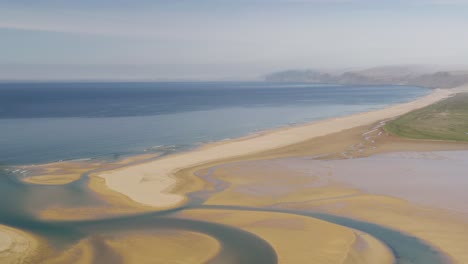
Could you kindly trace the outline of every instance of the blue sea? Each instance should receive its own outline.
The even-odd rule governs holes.
[[[172,152],[190,149],[204,143],[243,136],[263,130],[292,125],[382,108],[388,105],[410,101],[430,93],[428,89],[406,86],[350,86],[288,83],[246,82],[184,82],[92,83],[88,82],[66,83],[0,83],[0,164],[27,164],[86,158],[102,158],[151,152]]]

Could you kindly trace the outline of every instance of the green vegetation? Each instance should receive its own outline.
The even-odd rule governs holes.
[[[387,132],[403,137],[418,139],[449,140],[460,141],[468,141],[468,94],[458,94],[458,95],[418,110],[413,111],[398,118],[390,122],[384,127]]]

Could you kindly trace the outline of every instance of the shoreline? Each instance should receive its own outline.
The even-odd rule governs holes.
[[[297,126],[289,126],[266,131],[235,139],[209,143],[191,151],[174,154],[141,164],[96,174],[105,181],[105,186],[111,190],[121,194],[138,203],[159,208],[171,208],[184,204],[187,200],[185,195],[188,191],[173,192],[180,185],[182,180],[175,175],[179,171],[207,163],[244,156],[280,148],[299,143],[322,136],[396,117],[406,113],[426,106],[454,95],[467,87],[448,89],[435,89],[428,95],[409,102],[389,106],[385,108],[341,117],[337,117],[313,122]]]

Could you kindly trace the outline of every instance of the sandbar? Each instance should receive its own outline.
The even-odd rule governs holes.
[[[27,233],[23,231],[10,227],[4,225],[0,225],[0,263],[28,263],[33,260],[39,245],[38,240],[34,236]]]
[[[394,263],[394,257],[390,249],[383,243],[362,232],[317,219],[303,216],[274,212],[222,210],[210,210],[197,209],[182,211],[178,216],[213,222],[237,227],[252,233],[267,241],[274,249],[278,258],[278,263],[345,263],[349,264],[360,263],[374,263],[389,264]]]

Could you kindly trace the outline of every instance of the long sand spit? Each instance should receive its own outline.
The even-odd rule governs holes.
[[[413,110],[421,108],[451,96],[458,92],[465,91],[467,87],[449,90],[445,89],[436,89],[430,94],[411,102],[393,105],[383,109],[355,114],[348,116],[329,119],[315,122],[304,125],[278,129],[252,136],[210,145],[188,152],[173,155],[145,163],[98,174],[97,176],[102,177],[109,188],[120,193],[141,204],[162,208],[167,208],[177,206],[185,202],[186,198],[183,194],[171,192],[178,182],[175,173],[182,169],[210,162],[258,153],[302,142],[314,138],[356,127],[371,124],[383,120],[393,118]]]

